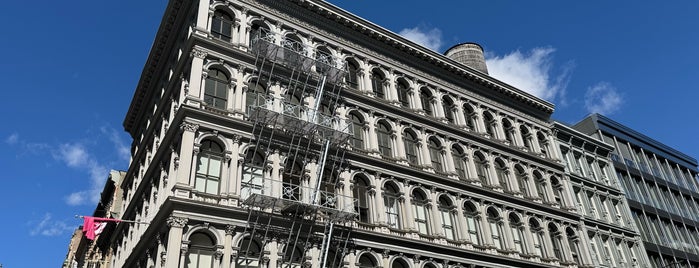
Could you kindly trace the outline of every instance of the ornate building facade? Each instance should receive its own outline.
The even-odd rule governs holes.
[[[650,264],[654,267],[699,267],[699,259],[699,180],[697,166],[697,160],[602,115],[594,114],[575,124],[574,128],[608,144],[613,145],[615,150],[611,157],[613,168],[625,193],[632,217],[639,229]]]
[[[569,128],[550,123],[554,105],[488,76],[480,45],[469,43],[455,45],[442,56],[322,0],[170,0],[123,125],[132,138],[132,161],[120,185],[120,218],[149,224],[109,223],[108,234],[97,239],[108,244],[106,267],[387,267],[395,268],[526,267],[648,267],[637,234],[607,156],[613,147],[583,136]],[[591,173],[573,168],[567,157],[574,152],[596,161]]]

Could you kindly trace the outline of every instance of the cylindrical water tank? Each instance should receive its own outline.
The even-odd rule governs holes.
[[[467,42],[455,45],[448,49],[444,54],[453,60],[486,74],[488,74],[487,68],[482,47],[476,43]]]

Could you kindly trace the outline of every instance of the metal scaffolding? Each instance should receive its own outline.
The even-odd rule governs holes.
[[[352,133],[351,122],[338,116],[334,112],[339,100],[340,92],[344,86],[345,64],[328,53],[319,50],[313,51],[294,38],[278,36],[265,29],[257,29],[251,40],[250,52],[256,56],[256,78],[247,93],[246,116],[253,124],[251,146],[246,154],[241,194],[244,199],[243,204],[249,209],[248,222],[245,232],[265,244],[273,240],[284,244],[279,263],[280,267],[302,267],[304,261],[313,259],[308,249],[316,245],[320,245],[316,258],[321,267],[339,267],[350,244],[351,223],[357,215],[355,211],[356,201],[352,196],[338,195],[339,175],[344,165],[344,149]],[[272,162],[270,158],[273,154],[284,156],[284,170],[275,180],[265,168]],[[281,99],[267,92],[256,91],[259,84],[269,85],[274,82],[288,89]],[[315,176],[308,176],[307,164],[315,164]],[[249,256],[250,242],[237,256]],[[312,100],[313,108],[304,104],[306,99]]]

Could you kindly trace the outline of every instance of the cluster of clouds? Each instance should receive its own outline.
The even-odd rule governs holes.
[[[516,50],[504,55],[498,55],[492,52],[485,52],[486,62],[490,75],[528,93],[566,108],[569,104],[567,91],[574,67],[574,63],[570,60],[559,67],[554,65],[555,48],[549,47],[535,47],[528,51]],[[608,82],[601,81],[587,88],[584,94],[583,107],[590,113],[599,113],[608,115],[618,111],[624,101],[623,96],[618,89]],[[404,29],[398,32],[403,37],[436,52],[440,52],[444,43],[441,29],[422,26]]]
[[[128,146],[117,130],[110,126],[102,126],[99,130],[99,135],[93,135],[92,139],[83,141],[51,143],[27,141],[21,137],[19,133],[12,133],[3,140],[6,144],[17,148],[20,155],[49,155],[52,160],[68,168],[76,170],[84,174],[85,178],[75,184],[79,190],[65,194],[64,200],[66,205],[73,206],[89,205],[93,206],[99,202],[101,192],[109,173],[109,168],[117,163],[128,163],[130,156],[130,151]],[[45,213],[39,220],[29,221],[30,229],[30,235],[57,236],[71,231],[76,227],[68,225],[65,221],[54,219],[51,213]],[[89,150],[91,147],[102,146],[104,142],[111,143],[118,159],[105,160]]]

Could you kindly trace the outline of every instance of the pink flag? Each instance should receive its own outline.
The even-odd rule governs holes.
[[[100,234],[103,230],[107,222],[122,222],[118,219],[106,218],[100,218],[96,217],[84,216],[83,231],[89,240],[94,240],[96,236]]]

